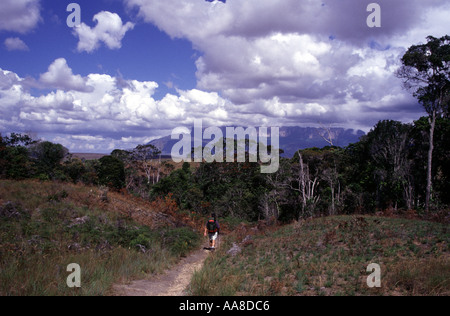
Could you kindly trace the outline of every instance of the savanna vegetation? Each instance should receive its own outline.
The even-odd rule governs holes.
[[[253,227],[246,225],[240,225],[223,241],[224,245],[212,256],[208,258],[202,270],[195,273],[189,290],[191,295],[206,296],[323,296],[385,295],[394,296],[423,295],[446,296],[450,294],[449,236],[448,225],[409,219],[367,216],[356,216],[342,215],[307,220],[280,227]],[[380,275],[381,287],[369,287],[366,282],[372,271],[367,272],[367,268],[373,262],[380,266]]]
[[[209,259],[203,270],[195,276],[191,289],[193,295],[215,294],[220,295],[271,295],[426,294],[449,295],[449,236],[448,231],[450,200],[450,119],[449,115],[450,93],[450,36],[439,39],[430,36],[426,44],[411,47],[405,55],[397,75],[414,94],[428,115],[408,124],[390,120],[379,121],[359,142],[343,148],[332,146],[332,138],[328,147],[301,149],[293,157],[281,159],[278,171],[272,174],[261,174],[260,163],[190,163],[178,164],[162,159],[158,148],[151,145],[141,145],[132,150],[117,150],[99,160],[82,160],[74,157],[61,145],[35,139],[25,134],[0,135],[0,295],[107,295],[113,283],[161,271],[199,246],[203,218],[214,211],[225,225],[225,231],[234,231],[225,242],[223,249]],[[386,273],[383,279],[390,287],[372,291],[363,286],[361,270],[371,262],[379,262]],[[65,286],[66,266],[74,261],[83,266],[85,283],[77,293]],[[242,250],[237,256],[224,253],[233,243],[240,244]],[[240,222],[250,225],[273,224],[273,228],[251,230]],[[222,279],[220,287],[213,285],[213,279]]]
[[[175,216],[176,208],[170,198],[151,203],[115,192],[108,192],[103,189],[83,185],[65,184],[50,182],[1,180],[0,188],[0,295],[109,295],[113,284],[146,277],[150,274],[161,273],[191,251],[200,247],[200,238],[195,220],[188,217]],[[69,274],[66,270],[70,263],[78,263],[82,269],[81,288],[69,288],[66,283]]]

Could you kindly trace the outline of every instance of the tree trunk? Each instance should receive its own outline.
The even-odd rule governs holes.
[[[332,198],[331,213],[330,215],[333,216],[335,215],[335,189],[333,184],[331,184],[331,194]]]
[[[430,125],[430,140],[428,156],[427,177],[426,199],[426,201],[425,208],[427,212],[429,211],[432,189],[432,163],[434,147],[434,133],[436,121],[436,110],[433,110],[431,118],[429,119]]]
[[[406,180],[406,183],[404,185],[404,197],[408,210],[412,210],[414,207],[414,194],[413,187],[410,180]]]
[[[299,151],[300,174],[300,188],[302,195],[302,212],[304,212],[306,207],[307,202],[305,189],[306,185],[305,173],[304,168],[304,164],[301,153]]]

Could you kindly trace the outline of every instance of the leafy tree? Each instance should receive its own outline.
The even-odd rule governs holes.
[[[5,156],[7,149],[6,143],[1,134],[0,135],[0,170],[4,171],[6,169],[7,161],[5,160]],[[0,175],[1,177],[1,172]]]
[[[4,144],[9,147],[28,147],[38,142],[34,140],[29,135],[25,134],[11,133],[9,137],[5,137],[3,140]]]
[[[277,172],[272,174],[267,174],[265,177],[265,184],[263,188],[262,193],[259,198],[260,216],[268,220],[274,217],[282,220],[289,221],[298,218],[300,211],[297,205],[298,198],[293,191],[289,190],[290,184],[292,177],[292,167],[290,159],[281,159],[279,168]]]
[[[436,120],[435,137],[435,144],[433,152],[433,166],[432,170],[433,184],[433,198],[430,207],[436,202],[442,202],[448,205],[450,204],[450,197],[447,193],[450,185],[450,138],[447,136],[450,135],[450,119],[446,118],[440,118]],[[413,153],[412,158],[414,161],[414,167],[410,175],[416,183],[415,191],[418,198],[426,196],[426,188],[422,184],[427,182],[427,168],[428,144],[430,123],[427,117],[423,117],[414,122],[412,133],[413,145],[411,152]]]
[[[84,162],[84,168],[85,168],[84,172],[81,176],[81,180],[84,184],[91,185],[98,185],[99,183],[99,179],[97,171],[100,167],[100,162],[97,160],[89,160]]]
[[[0,176],[13,179],[23,179],[32,176],[34,169],[33,164],[29,157],[29,146],[36,142],[28,135],[22,134],[11,133],[9,137],[0,137]]]
[[[414,201],[413,190],[413,181],[411,177],[412,166],[412,161],[409,156],[409,151],[411,143],[411,126],[400,122],[392,121],[380,121],[373,130],[368,134],[366,139],[369,143],[371,160],[375,168],[374,177],[379,185],[378,190],[378,194],[383,197],[383,201],[379,198],[379,202],[397,205],[403,200],[408,209],[412,209]],[[393,206],[391,205],[382,205],[385,206]]]
[[[46,141],[44,142],[39,142],[35,144],[31,147],[31,151],[30,156],[35,160],[38,172],[40,174],[52,176],[54,173],[56,168],[59,167],[62,161],[67,155],[69,153],[68,149],[60,144],[56,144]]]
[[[192,203],[192,197],[188,193],[193,184],[192,175],[190,168],[188,163],[185,163],[182,169],[178,169],[171,173],[168,177],[164,178],[159,182],[153,186],[150,195],[151,200],[161,196],[166,196],[173,193],[173,197],[181,208],[187,208],[190,202]]]
[[[427,172],[426,207],[427,212],[429,209],[432,190],[432,168],[434,144],[434,135],[437,118],[444,117],[448,117],[450,100],[450,35],[439,38],[431,36],[427,37],[427,44],[411,46],[402,58],[402,66],[397,73],[398,77],[404,80],[404,84],[405,88],[412,90],[414,95],[426,110],[429,115],[430,128],[429,137],[429,146]]]
[[[79,159],[75,158],[72,158],[65,161],[64,166],[64,171],[67,176],[71,179],[73,183],[78,183],[76,182],[81,181],[83,176],[86,172],[86,168],[84,163]]]
[[[111,156],[119,159],[124,162],[125,162],[130,159],[131,152],[129,151],[117,149],[111,153]]]
[[[124,188],[125,184],[125,171],[123,162],[117,158],[110,156],[105,156],[100,159],[97,168],[97,172],[100,184],[116,189],[120,189]]]
[[[145,174],[147,178],[147,183],[150,184],[152,179],[153,184],[159,182],[160,178],[161,159],[159,160],[156,168],[151,164],[152,160],[158,157],[162,153],[156,146],[149,144],[147,145],[139,145],[130,153],[130,157],[131,161],[137,164],[141,167]]]
[[[436,192],[440,192],[440,199],[444,204],[450,205],[450,195],[448,194],[448,190],[450,186],[450,137],[449,139],[450,131],[450,119],[448,118],[437,120],[436,127],[436,140],[435,157],[434,159],[436,167],[435,172],[436,172],[435,185]]]

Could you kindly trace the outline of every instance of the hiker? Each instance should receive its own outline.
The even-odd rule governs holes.
[[[210,242],[210,247],[211,249],[215,249],[216,245],[216,241],[218,237],[220,231],[220,227],[215,214],[214,212],[206,224],[204,235],[206,237],[208,233]]]

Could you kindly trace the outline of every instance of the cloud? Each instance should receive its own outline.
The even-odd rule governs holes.
[[[0,70],[0,128],[1,132],[20,131],[30,131],[54,140],[56,134],[59,140],[66,139],[64,143],[69,149],[78,151],[89,150],[81,145],[91,139],[76,136],[87,136],[104,137],[104,142],[96,139],[93,151],[107,152],[112,144],[118,148],[129,148],[138,144],[132,141],[140,142],[169,134],[171,129],[181,125],[189,125],[202,114],[208,123],[226,122],[227,112],[232,105],[217,94],[198,90],[178,90],[176,94],[167,94],[162,100],[155,100],[154,95],[159,86],[156,82],[148,81],[127,80],[120,77],[92,73],[85,77],[74,75],[64,59],[57,59],[49,66],[49,70],[38,79],[29,78],[23,79],[11,71]],[[40,84],[38,88],[45,89],[56,86],[59,81],[64,83],[51,92],[35,96],[30,93],[28,83],[32,80]],[[86,92],[82,87],[91,87]],[[208,116],[203,114],[208,110]],[[33,94],[37,94],[34,88]]]
[[[236,119],[235,124],[249,125],[257,118],[262,122],[280,125],[313,125],[319,122],[349,126],[355,125],[366,130],[379,119],[392,118],[404,121],[417,118],[422,111],[415,99],[402,89],[401,82],[394,75],[402,55],[409,46],[425,40],[427,33],[442,37],[450,10],[450,6],[446,0],[423,1],[419,0],[378,0],[382,10],[382,28],[369,28],[366,23],[368,15],[367,6],[370,2],[349,0],[331,1],[288,0],[282,1],[263,0],[229,1],[212,5],[206,1],[181,2],[176,0],[124,0],[129,8],[135,8],[139,17],[148,23],[152,23],[172,37],[188,39],[201,54],[196,61],[197,90],[217,92],[232,105],[228,111],[228,120]]]
[[[8,90],[16,84],[20,83],[20,79],[18,75],[14,73],[9,71],[3,70],[0,67],[0,90]]]
[[[8,51],[28,51],[29,49],[25,42],[24,42],[19,38],[16,37],[12,38],[7,38],[4,43],[5,46]]]
[[[105,11],[102,11],[94,16],[93,21],[97,23],[95,27],[92,28],[83,23],[78,27],[74,27],[74,35],[80,39],[77,48],[78,52],[86,52],[90,53],[98,49],[103,42],[109,49],[120,49],[122,45],[122,41],[126,33],[134,28],[134,23],[128,22],[124,25],[121,18],[118,14]]]
[[[34,29],[41,20],[39,0],[2,0],[1,8],[0,13],[0,30],[16,32],[21,33],[26,33]]]
[[[274,33],[288,33],[313,34],[327,38],[331,35],[339,39],[364,45],[368,38],[380,38],[397,34],[402,34],[423,21],[423,13],[433,7],[440,7],[446,4],[446,0],[430,0],[426,2],[419,0],[377,0],[382,9],[382,31],[367,27],[366,21],[369,14],[367,7],[370,2],[349,0],[333,1],[287,0],[281,2],[266,0],[229,1],[225,4],[221,3],[215,6],[205,1],[192,1],[180,3],[176,0],[124,0],[129,7],[138,9],[138,14],[147,22],[155,24],[172,37],[184,37],[199,45],[200,40],[220,35],[231,37],[243,37],[247,38],[264,37]]]
[[[152,81],[140,81],[102,74],[92,73],[84,77],[74,74],[64,59],[55,60],[46,73],[35,79],[38,88],[56,90],[36,96],[30,94],[27,84],[31,79],[23,79],[10,71],[0,70],[0,131],[30,130],[53,139],[58,135],[58,140],[73,151],[91,151],[104,152],[116,148],[129,148],[156,137],[169,135],[172,128],[182,126],[191,127],[195,119],[203,119],[204,126],[308,126],[322,124],[369,130],[378,120],[389,119],[410,122],[425,114],[411,94],[402,89],[402,84],[394,75],[401,57],[409,46],[425,41],[427,35],[441,36],[445,34],[450,8],[448,2],[441,0],[421,1],[417,0],[377,1],[382,7],[382,28],[370,29],[366,24],[367,13],[365,1],[250,0],[221,2],[165,0],[124,0],[130,8],[135,8],[144,22],[153,24],[173,38],[186,38],[200,53],[196,55],[197,83],[195,89],[181,90],[167,83],[175,89],[159,100],[154,97],[160,85]],[[79,40],[78,51],[93,52],[103,44],[112,49],[119,48],[126,33],[135,26],[131,23],[124,24],[119,16],[108,12],[101,12],[93,18],[98,23],[94,28],[84,25],[74,31]]]
[[[53,91],[34,96],[29,92],[27,80],[10,71],[0,70],[0,132],[19,131],[31,131],[51,141],[56,141],[76,152],[109,152],[116,148],[130,148],[158,137],[167,136],[173,128],[184,126],[191,127],[195,119],[203,119],[204,126],[271,126],[298,125],[299,120],[308,120],[315,123],[332,121],[344,125],[351,122],[350,128],[373,126],[371,120],[388,115],[393,119],[400,118],[399,112],[405,111],[410,100],[401,93],[401,86],[397,89],[390,89],[390,94],[382,94],[375,88],[370,87],[374,81],[376,86],[383,86],[383,70],[391,64],[386,51],[386,61],[377,61],[378,67],[364,73],[365,66],[351,68],[339,102],[332,94],[314,98],[298,97],[291,100],[275,96],[260,97],[247,104],[237,104],[215,92],[210,92],[199,89],[177,90],[157,101],[154,96],[159,86],[156,82],[148,81],[129,80],[104,74],[93,73],[83,77],[74,74],[64,59],[57,59],[49,66],[49,70],[35,81],[40,83],[42,89],[57,85],[60,80],[64,83]],[[362,89],[378,95],[380,102],[376,104],[362,98],[359,94]],[[326,51],[330,48],[311,45],[309,49]],[[373,79],[365,81],[360,78],[371,77]],[[389,83],[384,83],[384,88],[389,89]],[[397,104],[402,104],[402,109],[398,110]],[[310,62],[315,63],[314,59],[306,59]],[[373,55],[366,58],[377,58]]]
[[[72,90],[80,91],[85,92],[90,91],[93,89],[86,84],[86,80],[79,75],[74,75],[71,68],[67,65],[67,61],[63,58],[59,58],[52,63],[49,67],[47,72],[41,75],[38,82],[42,84],[46,87],[51,89]]]

